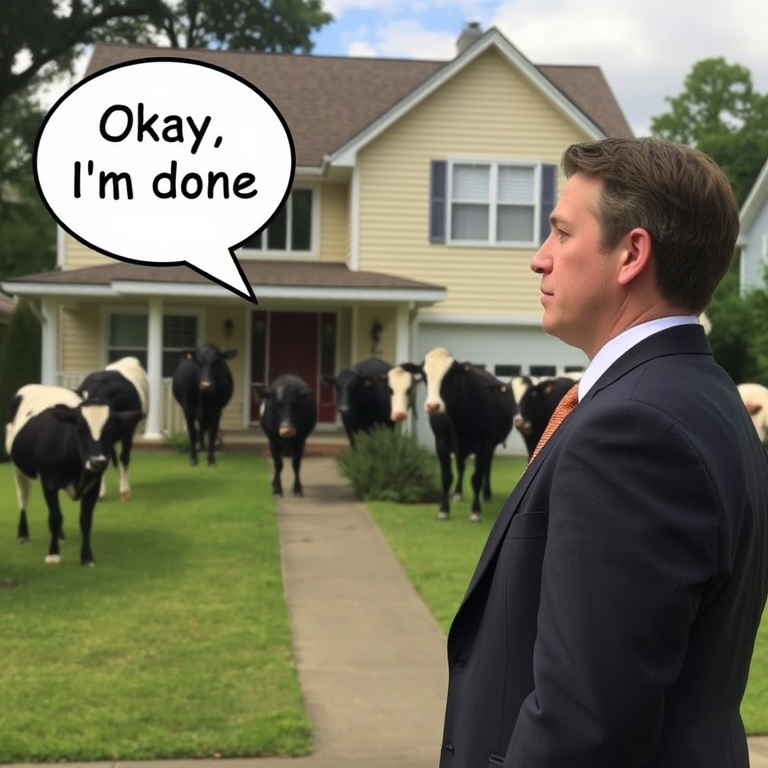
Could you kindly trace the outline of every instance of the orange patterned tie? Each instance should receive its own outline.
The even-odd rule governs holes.
[[[561,399],[555,409],[529,460],[528,465],[533,462],[534,459],[555,431],[578,403],[578,384],[574,384],[565,394]]]

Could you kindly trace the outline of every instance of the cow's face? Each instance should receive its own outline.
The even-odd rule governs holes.
[[[296,425],[301,404],[307,399],[314,396],[309,388],[299,389],[294,386],[288,386],[281,383],[276,386],[264,390],[263,395],[265,401],[262,405],[262,416],[266,405],[266,399],[270,400],[273,408],[278,412],[278,428],[279,436],[285,438],[293,437],[296,433]]]
[[[345,413],[349,411],[350,405],[350,393],[359,381],[359,377],[357,371],[353,368],[346,368],[339,372],[333,381],[336,395],[336,404],[337,410],[341,413]]]
[[[108,425],[111,415],[109,405],[92,401],[86,401],[75,407],[57,405],[52,408],[52,412],[58,420],[72,425],[75,431],[75,439],[78,449],[82,466],[88,471],[96,473],[103,471],[108,464],[112,443],[108,437]]]
[[[422,378],[420,367],[412,364],[407,363],[402,365],[395,366],[386,373],[386,385],[390,395],[390,404],[391,408],[390,417],[393,422],[405,421],[414,385]]]
[[[423,369],[427,387],[427,396],[424,407],[429,414],[443,414],[446,410],[444,402],[440,392],[445,376],[455,363],[454,359],[444,347],[437,347],[426,354]]]
[[[227,360],[234,358],[237,354],[236,350],[220,350],[215,344],[206,343],[193,350],[188,350],[183,353],[187,359],[193,360],[199,369],[200,379],[199,385],[202,392],[215,390],[217,380],[216,371]]]

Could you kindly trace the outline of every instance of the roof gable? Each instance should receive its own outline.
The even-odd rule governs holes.
[[[491,46],[496,46],[547,98],[591,135],[631,135],[631,130],[601,72],[599,67],[534,66],[497,29],[491,29],[450,62],[440,61],[327,56],[191,49],[175,49],[146,46],[99,43],[95,46],[86,71],[86,76],[114,65],[135,59],[170,56],[195,59],[218,65],[241,76],[253,84],[272,101],[290,127],[299,168],[322,168],[328,156],[340,159],[346,153],[359,147]]]

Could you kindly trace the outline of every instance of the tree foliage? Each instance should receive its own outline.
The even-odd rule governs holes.
[[[176,47],[233,48],[242,50],[309,53],[312,48],[311,34],[332,21],[332,15],[323,9],[322,0],[173,0],[4,0],[0,7],[0,104],[12,94],[40,81],[68,71],[86,46],[98,41],[170,45]]]
[[[728,63],[722,56],[697,61],[684,80],[684,89],[678,96],[665,98],[671,109],[666,113],[652,117],[651,132],[656,135],[697,147],[714,158],[728,174],[739,202],[743,202],[768,155],[768,96],[755,92],[750,71],[742,65]]]

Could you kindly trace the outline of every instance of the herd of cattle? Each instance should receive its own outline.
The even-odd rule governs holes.
[[[373,356],[323,378],[335,389],[336,407],[353,451],[358,434],[380,424],[392,429],[416,408],[417,384],[424,383],[426,392],[423,409],[427,413],[440,470],[441,492],[438,518],[449,518],[452,484],[454,500],[462,497],[466,461],[474,455],[470,520],[479,521],[482,501],[491,499],[491,467],[496,447],[504,444],[513,428],[519,430],[530,457],[558,401],[581,373],[542,378],[518,376],[504,382],[477,365],[455,360],[446,348],[438,347],[427,353],[421,363],[404,362],[396,366]],[[90,534],[96,500],[105,493],[104,474],[110,460],[118,467],[120,496],[126,501],[131,495],[128,471],[135,428],[149,411],[149,390],[146,372],[136,357],[125,357],[85,377],[76,389],[35,384],[25,385],[14,396],[7,419],[5,449],[15,467],[19,516],[18,541],[28,541],[27,505],[30,480],[39,479],[48,511],[50,541],[46,563],[58,563],[63,520],[57,494],[63,490],[80,503],[81,564],[93,565]],[[187,428],[190,464],[198,463],[198,453],[206,451],[208,465],[214,465],[222,412],[233,394],[233,379],[227,362],[237,354],[208,343],[183,352],[172,378],[172,391],[183,412]],[[283,457],[290,457],[294,474],[293,495],[304,495],[299,473],[307,439],[318,423],[314,391],[301,378],[291,374],[280,376],[261,390],[260,423],[269,443],[273,465],[272,492],[282,496]],[[739,391],[763,443],[768,446],[768,388],[758,384],[740,384]],[[455,460],[456,483],[452,468]]]

